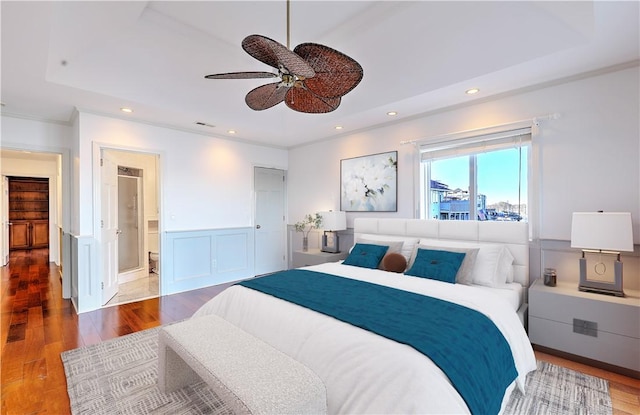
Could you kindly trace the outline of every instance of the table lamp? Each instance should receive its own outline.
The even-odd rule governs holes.
[[[322,217],[322,223],[321,227],[325,230],[322,237],[322,244],[321,251],[329,253],[339,253],[339,239],[337,231],[346,229],[346,213],[342,211],[330,211],[326,212],[318,212]]]
[[[582,248],[582,256],[579,261],[580,269],[580,275],[579,290],[619,296],[624,297],[622,263],[620,259],[620,251],[630,252],[634,250],[633,241],[631,212],[601,212],[573,212],[571,234],[571,248]],[[606,280],[607,267],[602,259],[602,255],[613,255],[617,257],[613,264],[614,271],[613,282]],[[586,256],[588,254],[597,254],[597,259],[588,263]],[[592,272],[587,268],[592,265]]]

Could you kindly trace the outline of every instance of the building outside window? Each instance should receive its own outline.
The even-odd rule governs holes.
[[[421,204],[420,209],[422,218],[445,220],[467,220],[528,221],[528,171],[531,137],[530,128],[511,131],[468,137],[458,140],[452,140],[445,143],[427,144],[421,146],[421,165],[422,175]]]

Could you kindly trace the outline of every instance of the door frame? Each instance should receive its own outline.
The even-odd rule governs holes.
[[[155,169],[156,182],[155,184],[156,190],[158,231],[159,239],[158,244],[159,262],[158,267],[162,269],[163,256],[162,253],[162,244],[163,222],[162,213],[164,209],[164,199],[162,191],[163,184],[162,172],[164,168],[162,164],[166,158],[165,151],[151,148],[140,148],[117,145],[109,143],[99,142],[93,141],[93,157],[94,161],[93,172],[93,196],[94,218],[94,237],[100,244],[102,241],[100,219],[102,215],[101,198],[101,181],[99,160],[102,151],[112,151],[134,153],[155,156],[156,158]],[[159,279],[158,296],[163,296],[163,289],[162,272]],[[100,283],[104,281],[104,277],[101,272],[94,284],[99,289]],[[98,252],[98,259],[97,269],[102,270],[102,253]],[[145,222],[145,228],[143,232],[147,234],[147,228]],[[98,308],[104,307],[100,304]]]
[[[46,153],[60,156],[58,176],[46,176],[20,171],[2,171],[1,176],[16,176],[45,177],[49,178],[50,207],[49,212],[50,244],[49,259],[59,265],[66,263],[61,269],[62,287],[62,298],[71,299],[71,279],[70,252],[63,251],[62,234],[71,234],[71,174],[73,170],[71,160],[70,149],[62,147],[34,145],[3,141],[0,145],[0,149],[30,153]],[[8,245],[8,226],[1,230],[6,235]],[[51,249],[52,244],[55,244],[56,250]],[[52,183],[56,184],[54,189]],[[55,219],[51,217],[55,214]]]
[[[9,253],[9,222],[8,215],[9,205],[8,188],[9,190],[8,181],[8,176],[0,175],[1,207],[1,214],[0,221],[2,234],[0,236],[0,267],[4,266],[8,263]]]

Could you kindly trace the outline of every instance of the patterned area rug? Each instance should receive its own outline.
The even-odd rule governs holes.
[[[517,388],[512,394],[511,398],[505,410],[505,414],[557,414],[608,415],[613,413],[608,381],[603,379],[578,372],[545,362],[538,361],[536,371],[529,374],[526,381],[526,397]]]
[[[61,356],[64,365],[72,414],[230,414],[231,412],[203,381],[169,394],[162,394],[157,387],[157,333],[159,327],[124,336],[95,345],[63,352]],[[515,390],[505,411],[506,414],[591,414],[604,415],[612,413],[608,381],[540,361],[537,370],[527,377],[527,397]]]

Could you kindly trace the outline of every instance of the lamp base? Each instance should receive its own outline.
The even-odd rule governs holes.
[[[333,231],[324,231],[322,238],[322,244],[321,251],[329,253],[339,253],[339,238],[337,232]]]
[[[583,251],[583,257],[579,259],[580,269],[580,275],[579,290],[582,291],[624,297],[625,295],[623,291],[622,263],[619,259],[614,262],[614,282],[612,283],[600,281],[589,280],[587,277],[587,262]]]

